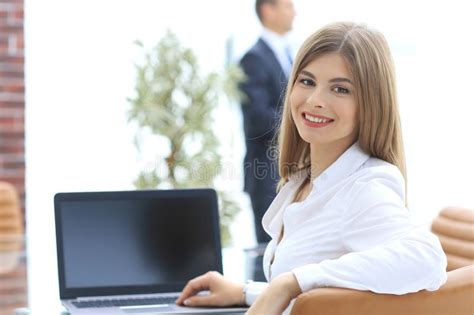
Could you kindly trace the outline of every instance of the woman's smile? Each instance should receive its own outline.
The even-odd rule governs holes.
[[[328,125],[334,121],[335,120],[321,115],[311,114],[305,111],[302,115],[304,123],[308,126],[310,127],[317,128],[324,127]]]

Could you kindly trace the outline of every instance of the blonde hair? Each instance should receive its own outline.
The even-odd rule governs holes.
[[[344,58],[353,76],[357,100],[359,105],[358,114],[359,127],[358,134],[358,141],[361,149],[370,155],[388,162],[398,167],[406,181],[406,169],[401,127],[397,103],[395,73],[393,62],[387,42],[381,33],[370,29],[365,26],[347,22],[340,22],[327,25],[309,37],[304,43],[297,54],[289,80],[283,110],[280,131],[278,138],[279,150],[279,173],[281,178],[278,188],[288,181],[290,176],[310,166],[310,155],[309,144],[302,139],[299,135],[292,117],[289,99],[296,79],[301,70],[316,58],[327,53],[338,53]]]

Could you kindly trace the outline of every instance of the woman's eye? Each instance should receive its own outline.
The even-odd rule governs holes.
[[[349,94],[349,90],[345,88],[341,87],[335,87],[334,90],[336,93]]]
[[[314,86],[315,84],[313,80],[305,78],[303,78],[299,80],[299,82],[306,86]]]

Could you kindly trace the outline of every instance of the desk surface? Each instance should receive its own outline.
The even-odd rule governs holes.
[[[45,313],[37,312],[32,312],[30,309],[26,308],[22,308],[15,310],[14,315],[34,315],[38,314],[39,315],[43,314],[54,315],[68,315],[71,314],[64,310],[60,310],[54,311],[53,312],[49,311]],[[242,312],[238,312],[236,313],[213,313],[208,315],[242,315],[246,313]],[[200,313],[200,315],[207,315],[204,313]]]
[[[57,276],[56,257],[46,257],[44,255],[21,256],[21,261],[18,274],[22,275],[20,281],[22,283],[22,297],[20,303],[10,305],[7,312],[3,313],[0,306],[0,314],[29,315],[64,315],[68,314],[60,303]],[[223,249],[223,256],[224,274],[233,280],[244,282],[246,278],[245,273],[246,258],[243,250],[239,249]],[[226,313],[226,315],[241,315],[245,313]],[[30,240],[29,245],[31,246],[34,240]],[[212,315],[218,315],[217,312]],[[38,248],[36,244],[34,248]],[[0,289],[1,292],[3,283]]]

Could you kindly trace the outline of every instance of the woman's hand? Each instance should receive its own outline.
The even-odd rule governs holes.
[[[220,273],[213,271],[204,274],[189,281],[176,301],[176,304],[191,306],[219,306],[242,305],[244,304],[243,297],[243,285],[229,280],[223,277]],[[196,295],[199,291],[208,290],[210,291],[209,295]]]
[[[269,286],[260,294],[245,315],[259,315],[263,314],[268,315],[281,315],[283,311],[287,308],[293,298],[296,298],[301,292],[301,290],[295,276],[291,271],[280,275],[270,282]]]

